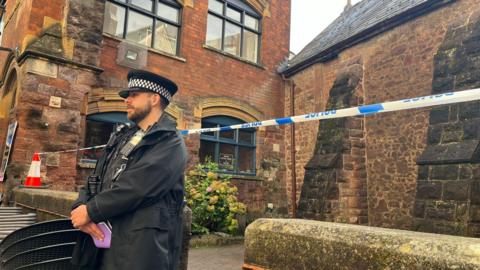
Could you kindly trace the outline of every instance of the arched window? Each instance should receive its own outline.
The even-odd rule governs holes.
[[[104,25],[103,30],[107,34],[141,44],[173,55],[177,55],[178,47],[178,42],[181,24],[181,5],[174,0],[107,0],[105,7]]]
[[[262,17],[258,14],[249,6],[241,0],[209,0],[208,11],[207,33],[206,40],[206,45],[225,52],[245,59],[249,61],[257,63],[258,61],[261,32],[260,22]]]
[[[255,137],[255,129],[239,129],[227,131],[204,133],[200,135],[201,141],[199,155],[201,163],[208,159],[219,164],[220,171],[234,174],[255,175],[255,150],[256,146]],[[212,116],[202,119],[202,128],[206,128],[227,126],[244,123],[242,120],[227,116]]]
[[[86,119],[86,128],[85,145],[86,147],[97,146],[102,145],[107,143],[110,136],[114,129],[118,124],[127,123],[128,121],[127,117],[125,112],[108,112],[106,113],[99,113],[88,115]],[[82,156],[83,158],[96,159],[101,155],[101,150],[86,150]]]

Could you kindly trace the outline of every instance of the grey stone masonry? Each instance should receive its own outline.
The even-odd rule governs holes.
[[[420,231],[480,237],[479,204],[480,162],[480,101],[470,102],[436,107],[431,110],[427,139],[427,147],[417,161],[418,166],[418,175],[417,190],[413,212],[414,218],[413,229]],[[464,25],[451,25],[441,46],[434,59],[434,76],[432,86],[432,94],[475,88],[480,86],[480,36],[480,21],[479,16],[473,16],[475,19]]]

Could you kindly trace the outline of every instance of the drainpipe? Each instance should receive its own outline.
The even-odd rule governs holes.
[[[296,218],[296,206],[297,208],[296,202],[297,198],[296,193],[297,193],[296,186],[296,160],[295,155],[296,151],[295,138],[295,123],[292,123],[291,130],[291,154],[292,170],[291,174],[292,174],[292,214],[293,218]],[[294,96],[295,84],[292,79],[291,82],[290,92],[291,102],[291,116],[295,116],[294,100]]]

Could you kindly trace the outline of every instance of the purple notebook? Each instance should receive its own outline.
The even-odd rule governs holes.
[[[111,240],[111,235],[112,235],[111,231],[111,227],[104,222],[101,222],[97,224],[97,225],[104,235],[104,240],[102,241],[92,237],[94,241],[95,246],[99,248],[110,248]]]

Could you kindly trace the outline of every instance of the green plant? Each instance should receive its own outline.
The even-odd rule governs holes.
[[[245,214],[246,210],[246,206],[242,203],[238,201],[236,196],[238,191],[236,187],[231,184],[230,180],[231,176],[218,174],[218,164],[208,161],[204,164],[200,164],[188,173],[186,181],[186,198],[188,206],[192,209],[192,233],[197,234],[205,234],[211,231],[216,231],[234,234],[238,231],[238,224],[237,215]]]

